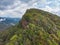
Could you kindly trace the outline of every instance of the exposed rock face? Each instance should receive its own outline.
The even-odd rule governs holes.
[[[21,23],[22,26],[25,30],[27,28],[28,22],[25,20],[24,19]]]

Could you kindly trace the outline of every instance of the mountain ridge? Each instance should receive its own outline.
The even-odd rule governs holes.
[[[10,28],[6,31],[4,32],[2,37],[1,38],[3,42],[1,42],[5,44],[3,45],[60,45],[60,17],[57,16],[53,14],[42,10],[36,9],[28,9],[24,15],[23,16],[21,20],[19,21],[18,25],[14,25],[16,26]],[[8,32],[8,33],[7,34],[7,32]],[[1,34],[2,34],[2,33],[1,32]],[[4,33],[5,33],[5,34],[4,35]],[[5,37],[5,38],[4,39],[4,37]]]
[[[10,18],[4,17],[0,17],[0,31],[4,30],[11,26],[13,26],[19,22],[20,18]]]

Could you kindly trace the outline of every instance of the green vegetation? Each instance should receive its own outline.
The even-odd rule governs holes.
[[[2,32],[0,32],[0,45],[60,45],[60,17],[57,16],[48,12],[36,9],[28,9],[22,18],[22,19],[19,23],[18,25],[17,23],[17,25],[7,29],[8,30],[6,30]]]

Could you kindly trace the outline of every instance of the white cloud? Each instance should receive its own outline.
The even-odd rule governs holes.
[[[10,5],[5,8],[8,8],[6,10],[0,10],[0,15],[1,17],[22,17],[23,14],[25,13],[26,9],[28,9],[28,8],[38,8],[38,9],[41,9],[46,11],[49,11],[49,12],[56,13],[57,14],[60,11],[60,6],[59,7],[60,3],[58,3],[58,1],[56,2],[56,0],[54,1],[55,2],[54,5],[55,5],[55,7],[51,7],[51,6],[49,6],[50,3],[52,5],[51,3],[53,3],[53,1],[49,1],[48,3],[47,0],[31,0],[31,1],[29,1],[29,3],[24,3],[19,0],[16,0],[14,1],[14,4]],[[55,3],[57,3],[55,4]],[[38,5],[39,4],[39,5]]]

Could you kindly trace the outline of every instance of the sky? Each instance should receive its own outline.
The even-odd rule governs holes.
[[[34,8],[40,9],[46,11],[50,12],[54,14],[58,14],[56,15],[60,16],[60,0],[0,0],[0,17],[6,17],[17,18],[21,18],[23,16],[27,9]]]

